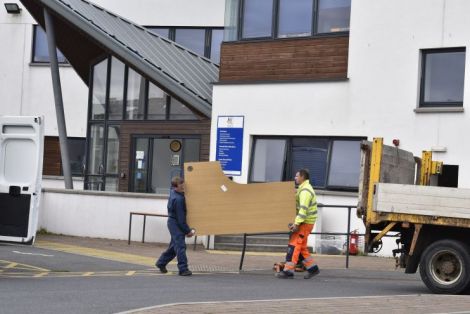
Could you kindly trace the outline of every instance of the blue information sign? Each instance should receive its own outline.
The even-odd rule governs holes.
[[[217,123],[217,133],[216,156],[216,160],[220,162],[223,170],[226,175],[235,176],[240,176],[242,167],[243,138],[244,118],[243,116],[219,116]]]

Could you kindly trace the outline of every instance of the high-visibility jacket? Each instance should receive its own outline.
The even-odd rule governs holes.
[[[315,224],[317,217],[317,205],[316,196],[312,186],[309,181],[310,180],[306,180],[298,187],[296,195],[296,207],[297,213],[296,218],[294,223],[297,225],[304,223],[309,224]]]

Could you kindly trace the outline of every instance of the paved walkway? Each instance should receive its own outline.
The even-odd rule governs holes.
[[[320,313],[324,314],[353,313],[381,313],[400,314],[404,313],[411,314],[452,313],[457,314],[470,313],[470,296],[416,295],[407,295],[405,296],[361,297],[325,298],[309,299],[285,300],[246,301],[232,302],[208,302],[181,304],[173,304],[158,306],[151,308],[128,312],[126,313],[152,314],[154,313],[163,314],[196,313],[225,313],[229,314],[250,313],[255,313],[259,314],[264,313]]]
[[[152,267],[154,267],[156,258],[166,249],[166,245],[150,243],[132,242],[129,246],[126,241],[89,238],[49,235],[40,235],[36,243],[38,247],[102,258]],[[240,252],[206,250],[201,246],[197,246],[195,251],[192,245],[188,245],[187,253],[191,271],[238,271],[240,260]],[[243,270],[247,271],[271,269],[274,263],[284,260],[285,253],[247,252],[244,261]],[[391,258],[356,256],[350,256],[349,269],[362,269],[395,271],[395,261]],[[345,256],[314,255],[320,268],[339,269],[345,268]],[[176,270],[176,262],[169,264],[169,270]]]

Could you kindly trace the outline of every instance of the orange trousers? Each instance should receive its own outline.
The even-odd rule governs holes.
[[[290,237],[286,258],[286,263],[283,271],[289,271],[293,272],[298,262],[301,253],[304,258],[302,262],[307,270],[314,266],[315,264],[314,260],[309,251],[307,247],[308,238],[315,224],[301,224],[298,231],[292,233]]]

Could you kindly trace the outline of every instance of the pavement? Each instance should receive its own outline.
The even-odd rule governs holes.
[[[98,257],[116,261],[125,262],[146,266],[154,267],[156,259],[167,247],[167,245],[151,243],[132,242],[128,246],[127,241],[66,236],[58,235],[40,235],[36,243],[37,247],[73,253],[77,252],[83,255]],[[191,271],[220,271],[239,272],[241,252],[229,251],[206,250],[199,244],[194,251],[193,245],[187,245],[187,254]],[[283,261],[286,253],[252,252],[246,252],[243,264],[243,271],[270,270],[275,262]],[[349,269],[380,270],[395,271],[395,260],[391,258],[364,256],[350,256],[349,263]],[[345,269],[346,261],[345,256],[337,255],[313,255],[321,269]],[[168,269],[176,272],[176,261],[169,265]]]
[[[190,279],[177,276],[177,269],[175,261],[168,265],[169,275],[162,275],[154,267],[155,260],[167,246],[158,244],[133,242],[129,246],[126,241],[39,234],[34,250],[12,247],[0,251],[0,280],[18,289],[25,289],[26,285],[33,285],[32,291],[44,292],[44,296],[54,299],[46,289],[67,295],[71,286],[70,293],[87,295],[83,300],[63,301],[62,307],[57,306],[57,312],[64,312],[64,308],[80,312],[93,310],[97,313],[127,311],[121,313],[277,313],[314,311],[318,313],[375,313],[382,310],[391,313],[470,313],[470,295],[457,296],[437,295],[430,294],[416,275],[403,274],[403,270],[395,270],[395,261],[391,258],[364,256],[350,256],[349,269],[345,269],[345,256],[314,255],[322,273],[308,281],[299,276],[292,280],[275,280],[271,269],[274,263],[283,260],[285,254],[249,252],[245,256],[243,271],[239,273],[240,252],[206,250],[198,245],[194,251],[192,245],[188,245],[187,255],[194,278]],[[94,295],[95,289],[103,294],[93,302],[101,302],[99,307],[93,307],[86,304]],[[105,301],[119,298],[116,293],[121,293],[121,298],[130,293],[134,295],[128,301]],[[16,293],[0,286],[5,296],[1,303],[8,301],[7,293]],[[158,296],[152,296],[148,289],[165,289],[169,291],[160,290]],[[51,306],[45,303],[43,312],[50,312]],[[16,278],[33,278],[27,282]],[[124,281],[129,290],[122,291]],[[86,278],[89,292],[83,285]],[[181,292],[186,298],[177,297]],[[138,300],[135,294],[136,290],[140,295]],[[35,298],[44,298],[39,293]],[[60,288],[52,287],[56,283]],[[81,290],[74,290],[77,285]],[[139,285],[145,286],[144,291]]]

